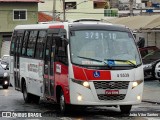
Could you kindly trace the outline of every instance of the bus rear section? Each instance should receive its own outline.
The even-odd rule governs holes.
[[[132,105],[140,103],[142,99],[143,87],[143,70],[141,58],[133,36],[129,29],[125,27],[98,22],[75,22],[71,23],[65,22],[67,23],[57,23],[53,24],[20,26],[16,27],[15,31],[12,38],[11,49],[11,63],[10,68],[11,74],[10,78],[14,83],[16,90],[20,90],[23,94],[25,102],[29,102],[33,101],[38,103],[41,96],[49,100],[51,100],[59,104],[61,112],[65,112],[70,109],[70,105],[77,106],[120,106],[121,111],[126,113],[130,112]]]

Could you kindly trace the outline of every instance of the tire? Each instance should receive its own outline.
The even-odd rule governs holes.
[[[121,114],[122,113],[126,114],[130,113],[132,106],[133,105],[120,105]]]
[[[8,85],[3,85],[3,89],[8,89]]]
[[[39,104],[40,98],[39,96],[33,95],[32,96],[32,100],[35,104]]]
[[[63,114],[68,112],[69,111],[68,106],[65,101],[65,99],[63,91],[61,90],[60,96],[59,100],[60,112],[63,113]]]
[[[152,79],[155,80],[156,79],[155,72],[155,66],[153,66],[151,74],[152,74]]]
[[[25,103],[31,103],[32,99],[32,95],[27,92],[26,83],[25,81],[23,84],[23,96]]]

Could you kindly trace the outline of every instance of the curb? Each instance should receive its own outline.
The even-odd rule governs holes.
[[[149,100],[142,100],[142,102],[144,102],[156,104],[160,104],[160,102],[159,101]]]

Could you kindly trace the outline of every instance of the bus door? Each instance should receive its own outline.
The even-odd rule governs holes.
[[[44,90],[45,90],[44,92],[46,97],[48,96],[52,96],[53,99],[55,99],[55,76],[54,72],[55,68],[54,64],[56,55],[57,47],[57,45],[61,44],[62,42],[61,36],[62,37],[66,38],[66,31],[63,29],[56,28],[54,29],[49,29],[48,32],[45,48],[44,63],[44,88],[45,86]]]
[[[45,92],[44,90],[46,98],[48,96],[52,96],[53,98],[54,94],[54,72],[53,74],[54,70],[54,60],[55,48],[55,44],[53,34],[48,34],[47,37],[45,51],[44,66],[44,82]]]
[[[15,89],[20,90],[20,76],[19,63],[19,59],[21,51],[21,46],[23,38],[24,31],[21,31],[21,30],[17,32],[17,36],[15,40],[15,49],[13,61],[14,61],[14,77],[15,85]]]

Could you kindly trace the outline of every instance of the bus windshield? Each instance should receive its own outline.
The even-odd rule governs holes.
[[[133,38],[131,34],[132,33],[116,31],[98,30],[78,30],[76,31],[71,31],[70,34],[71,55],[71,59],[73,64],[84,65],[97,66],[106,65],[107,63],[108,62],[113,61],[114,65],[117,66],[124,66],[137,65],[141,64],[141,62],[139,54]]]

